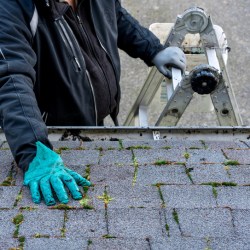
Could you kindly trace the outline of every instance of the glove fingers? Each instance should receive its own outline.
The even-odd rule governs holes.
[[[56,175],[52,175],[50,179],[51,185],[53,188],[57,196],[59,201],[64,204],[68,203],[69,200],[68,197],[67,193],[64,187],[63,183],[60,178]]]
[[[181,60],[177,60],[173,63],[173,67],[177,68],[183,71],[184,73],[185,69],[185,62],[184,61],[180,59]]]
[[[167,69],[165,66],[161,66],[158,70],[166,77],[169,79],[173,78],[172,77],[172,73],[171,70]]]
[[[49,178],[45,177],[41,179],[40,184],[40,188],[44,198],[46,205],[51,206],[51,205],[55,205],[56,203],[53,197],[53,196],[49,180]]]
[[[84,178],[79,174],[69,169],[65,168],[65,169],[69,175],[70,174],[73,177],[78,185],[83,186],[91,186],[92,184],[91,182]]]
[[[82,195],[77,184],[76,183],[76,182],[72,176],[68,175],[62,175],[61,178],[66,186],[67,186],[73,198],[74,199],[78,200],[82,198]]]
[[[32,200],[33,202],[37,204],[41,202],[41,195],[39,190],[39,186],[37,181],[30,181],[29,186],[31,194]]]

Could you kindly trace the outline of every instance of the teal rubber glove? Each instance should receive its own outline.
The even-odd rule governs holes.
[[[28,170],[25,174],[24,179],[24,185],[29,186],[33,202],[36,203],[41,203],[41,192],[45,201],[46,205],[50,206],[57,204],[53,196],[52,190],[54,190],[60,202],[65,204],[68,203],[69,199],[66,191],[64,185],[68,188],[73,198],[74,199],[78,200],[82,198],[82,195],[79,189],[78,185],[83,186],[91,186],[91,182],[90,182],[77,173],[69,169],[64,166],[63,161],[59,155],[50,149],[40,142],[36,142],[37,150],[36,156],[30,164]]]
[[[163,50],[157,53],[155,57],[153,58],[152,62],[163,75],[170,79],[172,76],[171,70],[168,68],[173,67],[179,69],[184,73],[185,72],[186,64],[186,58],[184,52],[178,47],[168,47]]]

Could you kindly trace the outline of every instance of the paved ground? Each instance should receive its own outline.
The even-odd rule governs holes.
[[[250,35],[249,31],[250,21],[250,5],[248,0],[225,0],[221,1],[213,0],[206,1],[198,0],[194,1],[190,0],[156,0],[152,1],[144,0],[122,0],[123,5],[146,27],[155,22],[174,23],[178,14],[182,14],[186,9],[194,5],[201,7],[211,16],[214,23],[222,27],[226,35],[231,50],[228,61],[228,70],[239,107],[245,125],[250,125],[250,114],[247,109],[250,105],[250,90],[249,85],[250,73],[249,69],[250,65],[249,57],[250,53],[249,45],[250,41]],[[120,122],[123,123],[127,114],[139,93],[147,74],[147,68],[142,61],[129,58],[125,53],[121,53],[122,65],[122,76],[121,80],[122,98],[120,112]],[[216,125],[217,121],[214,114],[210,115],[200,113],[194,113],[188,112],[183,118],[179,125]]]
[[[185,140],[178,140],[173,135],[172,139],[156,141],[124,141],[60,142],[54,142],[54,146],[61,155],[67,165],[92,181],[96,185],[84,191],[84,200],[78,201],[72,201],[66,206],[45,207],[44,202],[37,206],[31,202],[28,189],[22,186],[22,175],[15,166],[7,144],[1,141],[0,156],[0,223],[0,249],[51,250],[58,249],[112,249],[116,250],[139,249],[165,250],[186,249],[212,250],[217,249],[246,250],[250,249],[250,145],[249,141],[222,141],[192,140],[192,135]]]

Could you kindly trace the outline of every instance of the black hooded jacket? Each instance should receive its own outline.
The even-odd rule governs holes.
[[[0,0],[0,124],[5,134],[17,164],[26,171],[36,152],[35,142],[40,141],[52,149],[48,138],[46,125],[67,126],[96,126],[109,112],[115,121],[118,113],[120,97],[119,81],[120,77],[120,62],[118,48],[123,50],[133,57],[142,59],[147,65],[151,66],[151,60],[163,47],[155,36],[147,29],[141,26],[121,5],[120,0],[79,0],[76,13],[66,4],[51,0]],[[91,55],[95,55],[95,61],[101,68],[96,74],[91,65]],[[85,42],[89,39],[90,43],[90,50],[88,53]],[[81,40],[85,33],[86,39]],[[87,20],[89,25],[83,25]],[[105,88],[100,87],[99,81]],[[106,105],[108,109],[101,109]],[[104,78],[102,83],[100,75]],[[109,98],[104,99],[109,93]]]

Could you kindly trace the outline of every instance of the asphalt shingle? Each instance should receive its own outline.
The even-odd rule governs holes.
[[[229,172],[231,181],[238,184],[239,185],[250,185],[250,166],[239,165],[237,166],[229,166],[228,169],[229,169],[228,172]]]
[[[132,148],[134,149],[139,148],[144,149],[142,148],[153,149],[178,149],[184,151],[185,151],[186,148],[198,148],[202,149],[203,147],[203,143],[202,145],[201,141],[186,140],[174,140],[168,139],[170,140],[158,140],[130,141],[123,141],[122,143],[124,148]]]
[[[138,169],[137,177],[135,182],[141,185],[150,185],[159,183],[166,184],[192,184],[186,173],[185,167],[184,166],[176,165],[165,165],[161,166],[140,166]]]
[[[129,150],[120,150],[118,151],[110,150],[108,151],[103,151],[101,152],[100,163],[98,164],[103,165],[115,165],[120,166],[124,165],[128,166],[129,165],[133,165],[132,154],[133,153]]]
[[[201,184],[213,182],[219,182],[217,183],[224,182],[231,182],[230,177],[223,164],[186,164],[187,168],[192,178],[193,183],[196,184]]]
[[[147,150],[143,149],[137,149],[133,150],[135,157],[139,165],[148,164],[150,165],[155,163],[158,161],[162,161],[162,160],[166,161],[175,162],[185,162],[186,160],[185,156],[184,158],[185,150],[186,149],[181,150],[177,149],[173,148],[175,149],[151,149]]]
[[[19,228],[19,233],[20,235],[24,235],[27,237],[33,237],[37,235],[41,235],[51,237],[57,237],[61,236],[64,223],[64,218],[65,212],[61,210],[51,210],[47,209],[47,210],[42,209],[42,210],[38,209],[40,210],[30,210],[32,211],[27,210],[23,210],[22,213],[24,217],[23,221]]]
[[[249,200],[250,194],[250,186],[246,186],[242,187],[234,186],[236,187],[220,187],[216,188],[217,192],[217,198],[218,206],[223,207],[229,207],[234,209],[238,208],[239,209],[249,209],[250,205],[250,198]]]
[[[169,186],[161,186],[161,190],[165,203],[167,207],[178,208],[211,208],[216,207],[216,200],[212,192],[212,187],[208,186],[181,186],[171,185]]]
[[[0,236],[0,249],[18,249],[19,243],[17,239],[13,239],[1,238]]]
[[[132,185],[135,170],[133,166],[121,166],[113,165],[109,166],[101,165],[97,165],[99,166],[95,166],[91,167],[91,172],[90,177],[91,175],[91,181],[95,184],[110,185],[114,183],[123,183],[128,185]]]
[[[109,234],[112,236],[126,238],[138,238],[157,237],[161,237],[163,233],[160,211],[156,209],[129,208],[131,209],[108,209],[108,224]]]
[[[101,237],[108,234],[107,230],[107,226],[105,216],[105,211],[104,209],[102,210],[81,210],[77,211],[77,210],[68,211],[67,216],[66,225],[65,223],[66,229],[66,237],[70,238],[74,238],[76,239],[86,237]]]
[[[239,164],[249,164],[250,160],[250,149],[223,149],[223,151],[227,157],[227,158],[231,160],[238,161]]]
[[[11,164],[13,161],[13,157],[10,151],[11,150],[0,150],[0,160],[1,158],[0,165],[0,184],[4,181],[10,172],[11,170]]]
[[[105,249],[114,250],[132,250],[137,249],[150,250],[149,242],[145,239],[134,239],[129,238],[127,239],[93,239],[89,245],[88,250],[101,250]]]
[[[156,187],[150,186],[145,186],[137,185],[133,186],[131,182],[129,185],[124,184],[126,185],[119,183],[109,186],[108,191],[109,194],[113,199],[108,205],[109,208],[129,208],[133,207],[146,208],[152,207],[150,208],[160,208],[162,203],[159,193]]]
[[[203,239],[199,239],[187,237],[168,237],[170,238],[165,238],[154,240],[152,240],[151,245],[151,249],[154,250],[177,250],[190,249],[195,250],[208,249],[206,244],[204,240]]]
[[[187,152],[189,155],[189,157],[187,161],[189,164],[192,163],[221,163],[225,162],[226,159],[221,150],[211,149],[202,150],[194,149],[188,149]]]
[[[215,208],[211,209],[175,209],[178,216],[179,223],[183,236],[190,237],[196,237],[200,238],[205,237],[231,237],[234,235],[234,231],[233,222],[230,210],[225,208]]]
[[[210,141],[206,140],[204,143],[206,148],[211,149],[221,150],[222,149],[235,149],[239,148],[243,149],[244,148],[248,148],[246,144],[240,141]]]
[[[98,164],[99,158],[99,150],[63,150],[61,154],[61,156],[63,160],[65,165],[77,165],[75,166],[83,165]]]
[[[64,250],[87,250],[88,243],[88,239],[79,239],[77,240],[65,238],[28,238],[25,240],[24,249],[27,250],[35,250],[33,249],[42,250],[53,250],[57,249]]]
[[[249,250],[250,248],[250,240],[249,238],[235,237],[229,238],[231,237],[222,237],[224,238],[219,238],[211,239],[210,242],[210,247],[211,249],[222,250],[243,250]]]
[[[10,186],[0,186],[0,198],[1,202],[0,204],[0,208],[12,208],[14,205],[18,195],[21,189],[20,187]]]
[[[97,149],[101,151],[104,150],[112,150],[116,149],[116,150],[120,148],[120,145],[118,141],[92,141],[90,142],[83,142],[81,146],[85,149]]]
[[[236,234],[239,238],[240,237],[248,239],[249,247],[250,245],[250,226],[249,228],[250,222],[250,211],[248,206],[248,209],[237,209],[232,211],[232,214],[235,228]]]
[[[16,227],[14,223],[13,222],[13,218],[20,213],[16,210],[0,210],[0,223],[1,227],[0,234],[0,240],[5,242],[10,239],[11,242],[12,240],[13,235]]]

